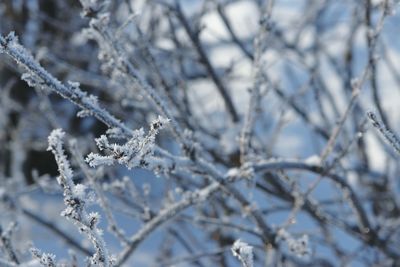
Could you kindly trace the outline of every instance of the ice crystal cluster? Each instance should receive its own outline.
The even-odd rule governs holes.
[[[155,140],[157,133],[168,123],[168,119],[161,117],[152,122],[149,132],[146,135],[143,128],[133,131],[131,139],[124,144],[120,145],[114,143],[110,143],[107,136],[103,135],[96,139],[96,143],[100,151],[104,151],[107,155],[102,155],[95,153],[91,153],[86,157],[86,161],[91,167],[95,167],[103,165],[113,165],[114,163],[118,163],[124,165],[129,169],[137,167],[146,167],[150,169],[159,163],[154,163],[156,160],[154,156]]]

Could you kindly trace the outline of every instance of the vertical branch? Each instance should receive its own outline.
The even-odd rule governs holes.
[[[260,23],[260,28],[257,36],[254,41],[254,48],[255,52],[253,65],[254,69],[254,83],[251,89],[250,94],[250,99],[245,117],[244,125],[241,133],[240,140],[240,156],[241,164],[244,164],[247,160],[248,155],[251,144],[251,136],[253,128],[255,121],[255,117],[260,104],[261,99],[260,90],[262,83],[265,83],[263,72],[263,65],[261,59],[262,55],[264,51],[263,44],[266,40],[268,32],[268,28],[263,24],[265,23]],[[263,21],[269,22],[272,10],[272,5],[273,1],[271,1],[265,18],[263,18]],[[225,15],[219,5],[218,7],[222,17],[226,16]]]
[[[79,166],[88,180],[90,185],[94,190],[99,200],[100,205],[105,214],[108,221],[110,230],[123,244],[127,244],[128,242],[124,232],[119,228],[110,208],[110,206],[105,196],[101,187],[97,182],[91,171],[87,166],[83,158],[81,153],[78,148],[77,141],[74,139],[70,141],[70,143],[72,152],[77,161]]]
[[[352,109],[360,92],[362,84],[361,82],[357,81],[353,86],[353,91],[349,104],[348,104],[346,109],[335,128],[334,128],[332,133],[324,149],[321,154],[320,158],[321,162],[324,162],[333,149],[335,145],[335,143],[341,131],[344,126],[344,124]],[[366,75],[367,71],[365,71],[364,77],[366,77]]]
[[[217,3],[217,11],[230,35],[233,42],[238,46],[245,56],[249,58],[252,62],[254,60],[254,56],[252,52],[248,49],[245,46],[245,45],[239,38],[236,34],[226,14],[224,5],[220,3]]]
[[[201,62],[205,67],[209,75],[213,81],[217,88],[220,94],[224,101],[226,107],[233,122],[239,122],[239,116],[231,98],[226,87],[212,65],[199,37],[199,32],[193,30],[189,22],[183,12],[177,0],[175,8],[173,10],[182,24],[185,30],[197,52],[201,60]]]
[[[379,34],[383,27],[384,19],[387,15],[389,6],[388,0],[384,0],[382,4],[382,13],[380,18],[375,28],[372,24],[372,13],[373,11],[372,0],[365,0],[365,15],[366,31],[366,35],[368,50],[368,64],[370,67],[371,74],[370,77],[370,81],[372,89],[374,103],[382,120],[385,125],[389,125],[389,122],[385,112],[384,112],[378,90],[378,86],[377,75],[378,73],[377,68],[377,64],[376,47],[378,42]]]
[[[64,201],[66,208],[62,213],[62,215],[71,220],[78,228],[82,232],[87,235],[87,236],[92,243],[96,250],[96,252],[91,258],[91,262],[102,267],[107,267],[111,265],[111,261],[107,248],[106,250],[105,242],[102,236],[102,231],[96,227],[100,219],[98,213],[94,212],[88,214],[85,207],[85,187],[82,185],[75,185],[73,181],[73,173],[68,160],[64,153],[63,144],[63,139],[65,134],[60,128],[52,131],[48,138],[49,144],[48,150],[49,150],[54,154],[58,167],[60,175],[57,179],[58,182],[63,189],[64,193]]]

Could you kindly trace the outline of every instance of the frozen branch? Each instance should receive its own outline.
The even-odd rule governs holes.
[[[371,122],[374,127],[378,130],[385,140],[396,152],[400,154],[400,141],[398,137],[394,134],[392,130],[388,129],[383,122],[379,122],[377,117],[376,116],[373,112],[369,111],[367,115]]]
[[[0,53],[6,53],[14,60],[29,72],[23,75],[23,77],[28,83],[31,86],[42,86],[50,89],[58,94],[74,103],[83,109],[94,115],[98,119],[110,127],[115,127],[120,129],[124,134],[128,136],[131,134],[131,130],[107,111],[99,106],[96,97],[89,95],[80,89],[78,83],[70,83],[66,85],[63,84],[44,69],[32,56],[25,48],[18,43],[18,39],[12,31],[11,33],[4,37],[0,34]]]
[[[56,267],[57,265],[55,259],[55,255],[46,253],[43,253],[39,250],[35,248],[31,248],[31,250],[30,251],[34,258],[36,258],[40,263],[43,267]]]
[[[48,138],[49,145],[48,149],[54,154],[60,175],[57,180],[63,189],[64,193],[64,202],[67,207],[62,213],[62,216],[64,216],[70,220],[77,226],[80,231],[87,235],[87,236],[92,243],[96,250],[95,254],[92,256],[91,260],[92,264],[98,264],[99,266],[106,267],[111,265],[111,261],[102,236],[102,231],[97,226],[100,216],[97,212],[87,213],[85,207],[84,185],[75,185],[73,181],[73,174],[69,162],[64,154],[63,145],[63,139],[65,134],[60,128],[52,131]]]

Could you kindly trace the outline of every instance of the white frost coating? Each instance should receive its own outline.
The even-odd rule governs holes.
[[[312,165],[320,165],[321,163],[321,158],[317,155],[313,155],[311,156],[307,158],[306,158],[304,162],[307,164]]]
[[[377,117],[376,116],[373,112],[369,111],[370,112],[367,112],[368,117],[372,123],[372,124],[375,128],[379,130],[379,131],[382,135],[387,143],[399,154],[400,154],[400,141],[398,137],[389,129],[387,127],[383,122],[378,121]]]
[[[117,128],[113,127],[115,128],[111,128],[107,129],[106,134],[107,132],[107,135],[113,138],[117,138],[123,135],[123,131],[122,133],[121,129]]]
[[[33,248],[31,248],[30,251],[33,257],[37,259],[40,263],[42,266],[51,267],[56,267],[56,263],[55,258],[57,257],[53,254],[47,253],[42,253],[39,249]]]
[[[25,81],[30,87],[35,87],[37,84],[36,80],[34,78],[31,73],[23,73],[21,77],[21,79]]]
[[[227,177],[232,177],[241,175],[240,174],[240,170],[237,168],[231,168],[231,170],[230,168],[226,174]]]
[[[103,156],[98,154],[92,153],[91,153],[87,155],[86,160],[88,163],[90,167],[105,166],[110,166],[114,164],[115,162],[112,156]]]
[[[346,177],[347,180],[350,185],[354,188],[358,188],[360,186],[360,182],[357,174],[355,173],[357,172],[351,171],[353,172],[349,172],[349,173]]]
[[[69,189],[73,188],[72,178],[73,175],[69,162],[66,157],[64,153],[63,147],[63,143],[62,139],[64,138],[65,134],[62,129],[56,129],[51,132],[51,133],[48,138],[48,143],[49,145],[47,150],[52,151],[55,156],[58,163],[59,173],[60,171],[60,176],[57,181],[61,184],[66,184]]]
[[[104,156],[99,154],[91,153],[86,157],[86,161],[91,167],[95,167],[103,165],[111,165],[117,162],[118,163],[124,165],[129,169],[137,167],[159,168],[162,168],[164,162],[154,157],[155,138],[160,129],[162,129],[165,125],[169,123],[169,120],[159,116],[156,120],[151,123],[150,130],[146,136],[143,129],[136,130],[132,133],[132,137],[129,141],[122,145],[114,143],[115,144],[110,144],[106,135],[103,135],[96,139],[96,143],[100,151],[105,150],[108,152],[111,151],[111,153]]]
[[[73,181],[73,173],[68,160],[64,152],[63,145],[64,145],[63,140],[65,133],[60,129],[56,129],[51,132],[48,138],[49,147],[47,148],[54,154],[60,174],[60,176],[56,179],[63,189],[64,203],[66,207],[61,214],[63,216],[74,223],[77,228],[89,238],[96,250],[94,254],[90,259],[92,264],[97,266],[106,267],[110,266],[110,261],[109,254],[102,236],[102,231],[96,227],[99,220],[100,219],[98,214],[93,212],[89,214],[86,210],[85,204],[88,199],[85,191],[86,187],[80,184],[75,185]],[[46,254],[44,260],[50,260],[53,259]],[[51,265],[46,262],[47,266],[56,266],[55,264]],[[39,253],[37,253],[37,258],[41,257]]]
[[[253,247],[252,247],[246,243],[241,241],[239,238],[238,240],[234,242],[233,247],[232,245],[231,250],[234,256],[238,258],[242,263],[243,267],[253,267]]]
[[[309,255],[310,253],[308,246],[309,241],[308,236],[309,235],[303,235],[301,238],[297,239],[289,239],[288,242],[287,240],[290,251],[294,253],[296,256],[301,257],[306,256],[304,255]]]
[[[83,109],[93,115],[108,126],[121,129],[125,135],[130,136],[132,131],[129,128],[103,108],[100,107],[96,97],[89,95],[79,88],[79,83],[73,82],[69,82],[66,84],[61,83],[58,79],[53,76],[40,65],[27,50],[18,43],[18,39],[12,31],[11,33],[4,37],[0,34],[0,53],[6,53],[14,59],[17,63],[25,68],[29,73],[24,75],[24,78],[28,80],[29,85],[40,85],[44,88],[48,88],[59,94],[63,97],[71,101]],[[85,113],[81,113],[78,115],[86,115]]]

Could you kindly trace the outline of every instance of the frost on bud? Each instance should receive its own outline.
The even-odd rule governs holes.
[[[60,174],[63,179],[59,181],[62,184],[67,183],[71,183],[73,174],[71,169],[70,166],[69,162],[64,154],[63,145],[63,139],[65,135],[65,132],[61,129],[56,129],[51,132],[51,133],[48,138],[48,148],[47,150],[52,152],[54,154],[59,170]]]
[[[82,110],[78,112],[77,115],[78,118],[82,118],[91,116],[93,114],[88,110]]]
[[[90,104],[90,105],[94,107],[98,107],[98,97],[94,95],[89,95],[89,96],[85,98],[85,102]]]
[[[95,229],[100,219],[100,216],[98,212],[91,212],[88,216],[89,224],[89,228],[91,229]]]
[[[80,83],[79,82],[71,81],[67,81],[67,83],[70,87],[70,88],[74,89],[78,89],[80,87]]]
[[[379,129],[380,127],[381,129],[381,127],[378,121],[376,116],[372,111],[368,111],[367,114],[367,115],[371,122],[373,126]]]
[[[311,254],[310,253],[309,244],[309,240],[308,235],[304,235],[299,238],[295,238],[289,233],[285,230],[284,229],[280,229],[277,234],[277,237],[286,242],[287,245],[291,253],[292,253],[298,257],[304,257]]]
[[[0,53],[4,53],[8,46],[9,46],[15,43],[18,43],[18,38],[16,36],[14,31],[11,31],[4,39],[1,35],[0,38]]]
[[[308,237],[307,235],[303,235],[301,238],[297,239],[291,239],[287,240],[290,251],[296,255],[296,256],[301,257],[311,254],[310,253],[308,246]]]
[[[36,87],[38,84],[38,82],[31,73],[23,73],[21,77],[21,79],[27,83],[28,85],[28,86],[32,87]]]
[[[107,7],[110,3],[110,1],[106,1],[90,0],[82,0],[80,1],[83,7],[83,11],[82,16],[85,17],[93,18],[100,15],[101,17],[101,12],[103,8]]]
[[[158,118],[152,122],[151,127],[152,130],[158,130],[163,128],[168,124],[170,120],[165,118],[161,116],[158,116]]]
[[[56,129],[52,131],[48,138],[48,143],[49,145],[47,150],[52,150],[56,148],[62,144],[62,139],[64,138],[65,134],[62,129]]]
[[[50,267],[54,267],[56,266],[55,259],[55,254],[43,253],[38,249],[34,248],[31,248],[30,251],[33,257],[37,259],[40,263],[43,266]]]
[[[243,243],[240,239],[236,241],[235,241],[232,247],[231,248],[232,254],[240,260],[243,266],[244,267],[253,267],[253,247],[244,242]]]
[[[106,136],[107,135],[101,135],[100,137],[95,139],[96,144],[98,147],[100,151],[101,151],[110,146],[110,145]]]

